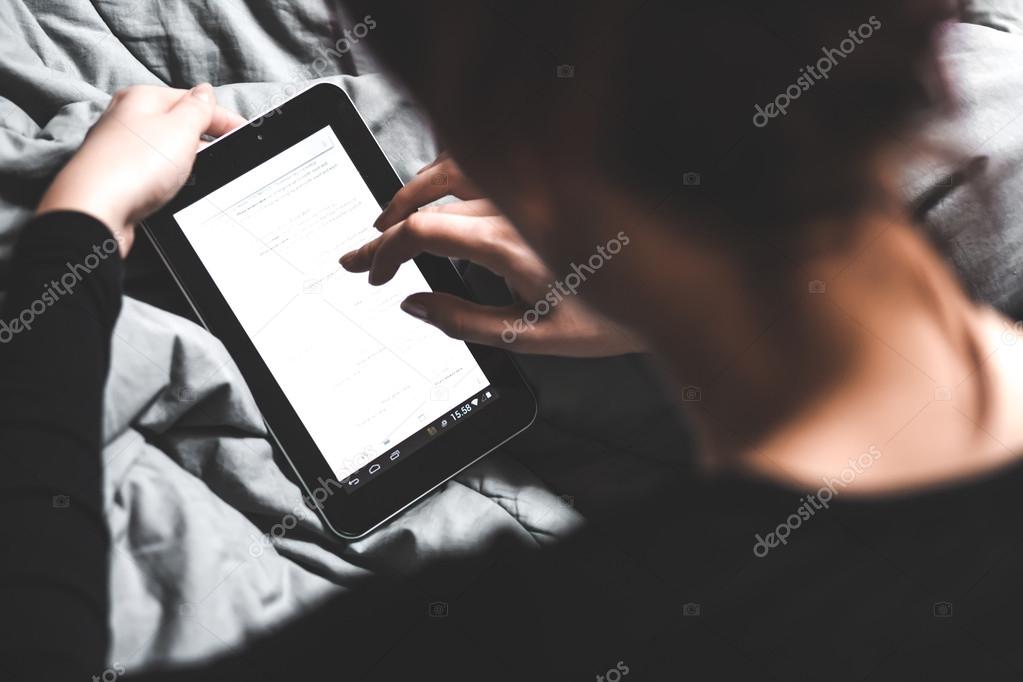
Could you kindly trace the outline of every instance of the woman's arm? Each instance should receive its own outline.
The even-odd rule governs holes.
[[[111,333],[121,306],[122,255],[131,247],[134,224],[175,195],[190,170],[203,133],[222,134],[242,119],[217,108],[207,85],[186,93],[165,88],[135,88],[118,94],[79,151],[57,177],[40,204],[40,215],[27,226],[15,250],[8,294],[0,321],[0,541],[5,560],[0,564],[0,670],[4,679],[89,680],[105,671],[108,640],[108,534],[103,512],[101,447],[102,398],[109,362]]]
[[[18,245],[14,259],[10,291],[0,319],[0,433],[4,460],[0,486],[0,543],[8,557],[0,566],[1,616],[5,635],[0,642],[0,664],[9,667],[12,679],[62,679],[72,672],[84,681],[103,671],[107,647],[108,537],[102,509],[101,430],[101,398],[109,361],[110,335],[120,308],[122,265],[117,243],[103,224],[81,213],[51,213],[30,223]]]

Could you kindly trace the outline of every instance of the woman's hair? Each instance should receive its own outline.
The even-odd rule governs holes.
[[[745,0],[617,2],[602,0],[491,1],[349,0],[358,13],[372,15],[376,26],[366,41],[430,113],[443,142],[457,157],[499,166],[514,154],[529,154],[555,173],[593,171],[663,209],[679,210],[697,219],[689,222],[735,237],[735,230],[790,232],[820,220],[841,220],[861,211],[882,193],[874,165],[886,147],[912,139],[915,127],[946,101],[937,58],[939,25],[955,13],[952,0]]]

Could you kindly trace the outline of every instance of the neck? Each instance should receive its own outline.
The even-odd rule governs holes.
[[[849,247],[802,264],[781,283],[749,282],[720,288],[742,304],[721,317],[710,307],[722,299],[706,295],[699,328],[710,332],[697,343],[657,343],[685,391],[704,435],[709,462],[725,462],[804,487],[819,487],[822,478],[834,477],[867,452],[872,466],[847,487],[860,492],[878,492],[923,486],[976,474],[1015,459],[1023,450],[1023,429],[1014,425],[1010,407],[1023,399],[1021,387],[1023,336],[995,311],[974,304],[930,245],[906,222],[878,218],[855,232],[861,236]]]

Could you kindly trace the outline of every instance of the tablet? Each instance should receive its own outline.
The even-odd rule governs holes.
[[[177,197],[143,226],[201,322],[222,341],[249,384],[272,438],[304,487],[305,498],[334,533],[349,540],[363,536],[528,427],[536,414],[536,401],[508,354],[500,350],[463,343],[402,312],[398,304],[411,293],[434,290],[470,297],[454,266],[448,259],[424,255],[402,266],[394,280],[380,287],[369,286],[366,275],[347,273],[338,264],[339,256],[379,235],[372,223],[402,184],[347,95],[338,87],[322,83],[199,152],[192,177]]]

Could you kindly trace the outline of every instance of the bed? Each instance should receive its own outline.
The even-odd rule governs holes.
[[[105,500],[112,538],[111,663],[129,669],[203,659],[246,641],[340,590],[354,589],[372,574],[406,575],[441,557],[480,557],[465,570],[484,570],[487,545],[498,535],[513,534],[526,546],[541,547],[572,534],[586,519],[692,470],[693,438],[642,356],[587,361],[520,357],[521,366],[538,393],[542,412],[535,428],[368,538],[347,544],[330,537],[280,466],[251,395],[222,345],[193,321],[155,259],[142,243],[129,266],[128,297],[116,328],[104,420]],[[413,103],[383,77],[360,45],[339,40],[359,19],[328,10],[322,0],[238,0],[214,3],[197,0],[11,0],[0,6],[0,263],[7,263],[14,240],[46,185],[118,88],[141,83],[183,86],[212,81],[222,103],[251,118],[317,80],[336,82],[353,97],[399,173],[406,177],[435,157],[436,147]],[[988,157],[982,172],[995,179],[986,198],[949,179],[959,167],[942,160],[922,164],[906,177],[907,200],[920,208],[936,238],[976,295],[1008,311],[1023,310],[1018,280],[1023,240],[1022,120],[1014,119],[1023,93],[1023,37],[1011,11],[994,11],[989,4],[972,15],[989,26],[963,26],[953,42],[949,64],[963,72],[962,117],[954,132],[934,131],[942,139],[965,137],[971,158]],[[469,269],[466,276],[482,297],[500,297],[501,289],[487,274]],[[423,593],[424,609],[445,595]],[[997,220],[980,219],[982,203]]]

